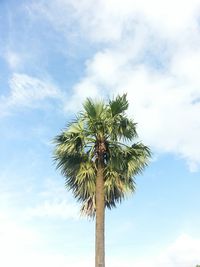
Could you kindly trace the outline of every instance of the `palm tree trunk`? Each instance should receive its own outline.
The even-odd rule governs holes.
[[[105,267],[105,240],[104,236],[105,236],[104,232],[105,216],[105,210],[104,191],[104,175],[103,171],[104,169],[103,162],[100,158],[98,161],[98,166],[96,184],[96,227],[95,254],[95,267]]]

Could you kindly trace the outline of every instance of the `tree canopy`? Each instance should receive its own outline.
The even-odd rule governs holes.
[[[95,197],[97,169],[97,161],[99,153],[103,153],[104,173],[104,185],[105,207],[110,208],[115,207],[117,203],[121,202],[128,193],[135,191],[135,175],[139,174],[147,165],[151,154],[149,148],[140,142],[136,142],[130,145],[130,142],[138,138],[136,128],[136,124],[133,119],[129,119],[126,114],[128,107],[128,103],[126,94],[115,98],[107,103],[101,101],[93,100],[89,98],[83,103],[83,109],[76,117],[54,140],[56,146],[54,156],[58,169],[60,169],[65,178],[67,188],[72,191],[75,198],[82,203],[81,213],[90,216],[94,216],[96,208]]]

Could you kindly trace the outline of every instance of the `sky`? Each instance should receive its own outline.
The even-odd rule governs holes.
[[[52,155],[53,148],[52,140],[66,125],[82,107],[84,100],[89,97],[107,100],[119,94],[127,93],[129,104],[128,115],[136,121],[140,140],[151,148],[153,156],[149,166],[142,175],[136,177],[136,192],[115,209],[106,212],[106,261],[108,267],[193,267],[200,263],[200,193],[200,74],[200,0],[170,0],[166,1],[152,0],[95,0],[36,0],[0,0],[0,188],[0,266],[5,267],[47,266],[52,267],[94,267],[94,221],[81,217],[79,213],[80,206],[64,186],[64,178],[55,168]]]

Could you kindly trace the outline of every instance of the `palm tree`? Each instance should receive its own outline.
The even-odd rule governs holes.
[[[150,156],[150,149],[146,146],[139,142],[129,145],[133,139],[137,138],[136,125],[133,120],[128,118],[125,112],[128,108],[128,102],[125,94],[107,102],[100,101],[94,101],[88,98],[83,105],[83,111],[79,113],[75,119],[55,139],[55,148],[54,155],[57,166],[61,171],[65,178],[67,188],[72,191],[75,198],[82,203],[81,213],[85,215],[96,217],[95,263],[95,267],[105,267],[104,229],[105,208],[110,208],[115,207],[118,202],[121,202],[127,193],[135,191],[135,175],[141,173],[148,163]]]

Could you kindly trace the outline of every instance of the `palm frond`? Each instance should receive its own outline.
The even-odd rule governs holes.
[[[91,99],[89,98],[88,97],[83,105],[84,109],[86,112],[88,117],[92,119],[99,119],[104,110],[104,103],[101,101],[97,101],[95,102]]]
[[[87,199],[83,201],[81,208],[81,215],[93,218],[95,217],[96,207],[95,198],[95,194],[92,195],[92,193]]]
[[[109,101],[110,110],[112,114],[113,117],[117,115],[125,112],[128,108],[127,94],[124,94],[121,96],[118,95],[114,100]]]

